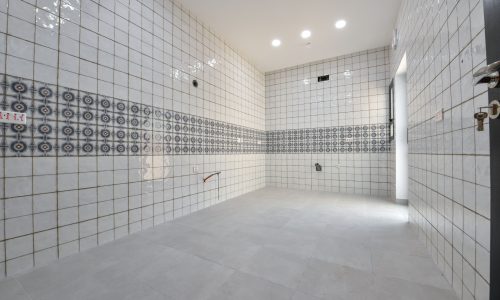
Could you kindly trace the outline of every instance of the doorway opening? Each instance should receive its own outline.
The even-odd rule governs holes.
[[[406,52],[401,61],[394,80],[394,95],[393,106],[394,112],[393,116],[394,130],[394,140],[393,144],[395,147],[395,199],[397,203],[408,204],[408,184],[409,180],[408,171],[409,167],[408,156],[408,114],[407,91],[407,65]]]

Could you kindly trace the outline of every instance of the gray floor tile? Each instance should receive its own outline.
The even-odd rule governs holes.
[[[275,284],[264,279],[240,272],[236,272],[230,277],[228,281],[212,294],[212,296],[208,299],[213,300],[236,300],[234,299],[243,300],[267,299],[280,300],[288,300],[292,298],[293,291],[285,287]]]
[[[0,299],[32,299],[191,299],[357,299],[456,299],[454,294],[407,222],[408,215],[407,208],[374,197],[266,188],[245,195],[162,225],[64,259],[26,274],[0,281]]]
[[[360,290],[374,283],[374,276],[372,273],[349,267],[314,259],[310,259],[309,263],[302,276],[297,290],[322,298],[331,299],[349,299],[348,297],[349,293]]]
[[[119,281],[110,282],[110,280],[102,281],[92,276],[83,276],[78,281],[74,281],[66,285],[63,285],[52,288],[34,296],[33,299],[48,300],[134,300],[138,299],[151,300],[157,300],[166,299],[165,295],[163,295],[147,286],[136,282],[122,279]]]
[[[296,291],[292,297],[291,299],[294,300],[322,300],[325,298],[321,298],[308,294],[306,294],[300,291]]]
[[[33,299],[38,299],[39,295],[43,295],[62,286],[65,286],[77,282],[82,278],[89,274],[93,274],[111,265],[112,264],[103,257],[98,259],[86,253],[80,253],[76,255],[67,257],[53,264],[36,269],[32,272],[17,277],[17,279]]]
[[[290,288],[295,289],[299,282],[300,278],[306,267],[307,260],[305,258],[289,253],[265,247],[263,247],[252,257],[246,262],[248,263],[241,268],[241,271],[263,278],[270,281]]]
[[[170,249],[150,263],[146,264],[137,271],[136,275],[136,279],[141,282],[166,296],[166,299],[174,299],[178,300],[185,299],[205,299],[224,283],[234,272],[233,270],[189,254],[172,249]]]
[[[370,248],[367,244],[360,242],[354,242],[341,238],[326,238],[319,241],[312,257],[322,260],[371,272],[373,268],[372,265]]]
[[[413,282],[432,286],[445,289],[449,288],[449,285],[443,275],[439,271],[433,262],[429,257],[425,257],[401,254],[388,250],[390,251],[373,251],[372,253],[373,269],[375,274],[387,277],[391,277],[403,279]]]
[[[31,299],[28,294],[24,289],[22,285],[15,279],[11,278],[10,278],[0,281],[0,300],[29,300]]]
[[[383,277],[384,276],[375,276],[374,280],[370,286],[365,287],[365,288],[350,292],[347,296],[350,299],[361,299],[384,300],[399,300],[403,299],[408,300],[453,300],[457,298],[454,292],[448,289],[442,289],[426,285],[419,284],[400,279]]]

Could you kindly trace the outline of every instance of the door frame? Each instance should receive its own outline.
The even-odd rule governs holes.
[[[490,163],[491,199],[490,232],[490,299],[500,299],[500,137],[500,122],[497,120],[489,120],[490,142]],[[487,65],[500,60],[500,35],[498,30],[500,27],[500,0],[483,0],[485,23],[486,53],[487,59]],[[500,88],[489,89],[488,94],[489,103],[495,99],[500,99]]]

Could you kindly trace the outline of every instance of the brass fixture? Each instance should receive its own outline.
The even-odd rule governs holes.
[[[496,101],[492,101],[490,106],[484,107],[480,107],[480,111],[474,114],[474,118],[476,119],[478,124],[477,127],[477,131],[484,131],[484,121],[488,116],[493,119],[497,118],[500,112],[500,104],[499,102],[495,100]],[[481,109],[489,109],[489,113],[481,111],[483,110]]]
[[[491,119],[495,119],[499,116],[500,112],[500,103],[498,100],[494,100],[490,102],[489,110],[489,114]]]
[[[488,115],[488,113],[484,112],[479,112],[474,114],[474,118],[477,119],[477,123],[478,123],[477,127],[477,131],[484,131],[484,119],[486,119]]]

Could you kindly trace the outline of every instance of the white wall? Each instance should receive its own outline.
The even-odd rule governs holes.
[[[264,75],[242,57],[224,41],[179,4],[166,0],[96,0],[34,1],[0,0],[0,81],[8,86],[0,88],[0,110],[13,110],[12,103],[18,100],[35,109],[28,111],[30,129],[20,133],[9,127],[3,130],[0,163],[0,278],[53,262],[58,259],[182,216],[264,186],[265,154],[247,147],[258,136],[264,136]],[[215,171],[222,171],[219,200],[216,180],[204,185],[201,177]],[[239,132],[245,132],[244,143],[232,144]],[[38,108],[47,105],[50,113],[42,114]],[[198,89],[190,83],[194,78],[199,82]],[[87,112],[92,121],[80,117]],[[22,92],[11,87],[17,82]],[[70,109],[74,114],[63,114],[64,109]],[[103,122],[110,115],[114,122]],[[87,138],[82,132],[94,131]],[[40,89],[52,91],[42,95]],[[93,98],[93,103],[81,100]]]
[[[409,201],[410,221],[425,244],[435,262],[461,299],[488,299],[490,252],[490,169],[488,124],[483,132],[476,131],[472,111],[479,111],[478,107],[487,105],[487,88],[483,85],[473,86],[471,73],[486,64],[483,0],[448,0],[444,1],[426,0],[419,1],[403,0],[396,26],[400,34],[399,48],[391,53],[392,75],[396,73],[403,55],[407,54],[408,68],[407,72],[409,135]],[[441,122],[433,119],[439,108],[444,110],[444,118]]]
[[[389,83],[389,47],[383,47],[266,73],[266,128],[268,136],[268,153],[266,153],[266,184],[271,186],[387,196],[389,190],[388,177],[388,98],[387,87]],[[329,74],[330,80],[318,82],[316,77]],[[323,172],[316,172],[313,165],[317,162],[323,166]]]

